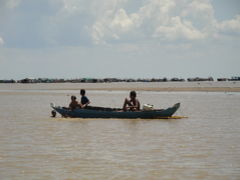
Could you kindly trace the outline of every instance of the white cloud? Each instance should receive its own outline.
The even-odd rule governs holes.
[[[93,0],[91,6],[90,11],[94,17],[94,21],[92,25],[89,26],[89,33],[91,34],[92,40],[95,44],[107,43],[106,42],[106,41],[112,39],[114,40],[119,39],[120,34],[123,32],[127,33],[129,29],[130,24],[132,24],[131,20],[128,16],[125,10],[122,8],[124,5],[128,0],[103,0],[101,1]]]
[[[240,15],[237,15],[236,18],[232,19],[233,20],[224,21],[218,24],[218,26],[219,32],[226,33],[240,33]]]
[[[140,8],[140,12],[138,12],[144,16],[144,17],[149,18],[153,18],[153,14],[154,15],[158,16],[155,18],[158,18],[159,16],[163,16],[167,17],[171,10],[173,10],[176,6],[175,0],[161,0],[163,1],[155,0],[149,0],[148,2],[143,5],[144,6]]]
[[[85,12],[85,11],[89,10],[90,6],[90,5],[92,1],[84,0],[60,0],[62,4],[62,7],[61,12],[68,16],[71,15],[73,15]]]
[[[0,29],[2,25],[2,22],[6,23],[8,22],[4,22],[7,16],[5,15],[7,15],[14,11],[14,7],[15,9],[21,2],[21,0],[0,0]]]
[[[104,29],[103,25],[99,22],[98,22],[94,24],[92,28],[92,33],[91,35],[94,42],[95,43],[97,44],[101,42],[104,37],[105,33],[104,35]]]
[[[203,31],[208,31],[213,27],[214,27],[216,23],[216,19],[214,16],[214,9],[210,1],[211,0],[200,0],[202,1],[197,0],[193,0],[191,3],[187,4],[186,3],[186,8],[183,8],[181,15],[182,18],[191,20],[192,23],[199,29]]]
[[[200,0],[202,1],[196,0],[191,1],[193,2],[187,3],[186,4],[186,8],[183,8],[183,10],[181,14],[183,16],[192,16],[198,18],[199,20],[203,18],[206,19],[210,19],[214,18],[214,10],[210,1],[208,0]]]
[[[111,18],[102,19],[99,21],[95,22],[93,26],[91,28],[91,35],[94,42],[94,43],[99,44],[104,43],[108,40],[115,39],[120,39],[120,36],[123,36],[128,34],[131,29],[132,29],[134,24],[133,23],[132,19],[126,14],[125,10],[121,9],[116,13],[116,15]]]
[[[133,22],[127,14],[124,9],[119,9],[119,10],[116,14],[110,25],[110,27],[114,28],[115,29],[119,29],[121,31],[126,32],[130,29],[133,24]]]
[[[191,22],[189,21],[182,21],[178,16],[172,18],[167,26],[161,25],[157,28],[155,33],[154,36],[155,37],[159,37],[165,39],[173,40],[178,39],[183,39],[194,40],[201,39],[205,38],[205,34],[204,34],[192,26]]]
[[[7,4],[6,4],[8,8],[14,8],[18,6],[20,4],[21,0],[7,0]]]
[[[4,44],[4,41],[2,37],[0,37],[0,46]]]
[[[26,32],[26,23],[30,23],[32,26],[31,36],[29,36],[29,44],[34,43],[53,45],[79,45],[95,43],[96,44],[110,44],[114,42],[127,43],[143,42],[150,41],[154,42],[183,40],[190,41],[196,41],[211,38],[220,37],[222,34],[227,35],[240,32],[240,14],[233,19],[219,22],[214,15],[214,8],[211,0],[119,0],[47,0],[41,1],[41,8],[49,5],[47,13],[42,14],[40,10],[36,11],[37,16],[34,16],[35,11],[33,9],[30,14],[26,11],[25,7],[30,7],[39,8],[39,6],[34,6],[34,1],[10,0],[0,0],[0,22],[3,28],[3,23],[7,27],[14,27],[14,22],[18,25],[17,29],[21,32]],[[15,8],[21,3],[17,12],[11,11],[7,8]],[[38,23],[31,23],[26,20],[31,15],[33,21]],[[16,37],[11,42],[20,42],[21,38]],[[5,8],[6,15],[1,17],[1,10]],[[6,17],[11,17],[10,26],[6,20]],[[40,37],[39,39],[31,41],[31,37]],[[8,34],[7,28],[3,33]]]
[[[107,13],[97,20],[92,27],[92,37],[95,43],[105,42],[112,39],[124,39],[124,37],[134,33],[140,35],[139,38],[157,38],[169,40],[182,39],[193,40],[202,39],[206,37],[206,32],[202,32],[195,27],[190,20],[184,20],[184,16],[185,17],[190,15],[191,11],[183,11],[183,17],[179,16],[181,15],[174,16],[176,10],[178,10],[178,4],[180,4],[184,1],[168,0],[149,0],[143,3],[141,7],[135,12],[131,13],[127,13],[125,9],[121,8],[117,9],[116,7],[120,7],[115,4],[115,11],[107,10]],[[202,3],[200,9],[210,9],[211,10],[210,6],[205,5]],[[196,6],[198,5],[193,3],[192,6]],[[201,12],[205,14],[205,11]]]
[[[0,8],[3,8],[12,9],[16,7],[20,4],[21,0],[1,0],[0,3]]]

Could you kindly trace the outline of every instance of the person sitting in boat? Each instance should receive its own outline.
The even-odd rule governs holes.
[[[126,111],[130,110],[131,111],[139,111],[140,109],[140,103],[136,97],[137,96],[135,91],[131,91],[129,96],[130,98],[130,100],[126,98],[123,105],[123,110]]]
[[[76,96],[71,96],[71,104],[70,102],[69,107],[72,111],[73,110],[77,108],[81,106],[80,105],[78,101],[75,99],[77,99]]]
[[[87,98],[85,94],[86,94],[86,93],[85,89],[81,89],[80,92],[81,97],[82,95],[81,100],[81,105],[80,103],[81,108],[84,108],[90,104],[90,102],[88,98]]]

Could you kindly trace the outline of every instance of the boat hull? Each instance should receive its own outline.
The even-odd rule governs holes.
[[[65,117],[82,118],[112,118],[131,119],[139,119],[137,118],[146,119],[155,119],[159,118],[170,117],[179,109],[180,105],[180,103],[178,103],[173,106],[166,109],[160,110],[139,111],[127,111],[113,110],[109,110],[111,108],[107,108],[108,110],[106,110],[103,108],[99,110],[93,109],[80,109],[70,110],[66,108],[61,107],[57,107],[53,105],[51,105],[52,108],[60,114]]]

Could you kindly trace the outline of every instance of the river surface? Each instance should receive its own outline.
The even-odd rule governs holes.
[[[7,85],[1,84],[0,90],[0,179],[17,179],[63,179],[70,180],[81,179],[90,180],[99,179],[110,180],[114,179],[125,180],[144,180],[148,179],[153,180],[163,179],[170,180],[174,179],[178,180],[197,179],[240,180],[240,93],[224,92],[170,92],[138,91],[138,98],[142,104],[146,103],[153,104],[155,108],[166,108],[178,102],[182,104],[176,115],[189,117],[182,119],[158,120],[124,119],[75,119],[56,117],[58,118],[50,118],[51,109],[49,105],[52,101],[57,105],[68,106],[71,95],[75,95],[79,98],[79,90],[67,90],[65,85]],[[106,91],[92,90],[86,92],[93,105],[115,107],[121,107],[124,99],[128,95],[129,91]],[[87,89],[88,85],[83,85]]]

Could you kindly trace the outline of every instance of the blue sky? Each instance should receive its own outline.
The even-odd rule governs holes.
[[[27,77],[34,78],[40,77],[63,78],[97,77],[101,78],[108,77],[138,78],[181,77],[185,78],[198,76],[205,77],[211,76],[216,77],[223,77],[240,76],[240,0],[234,0],[43,0],[39,1],[25,0],[0,0],[0,79],[19,79]]]

